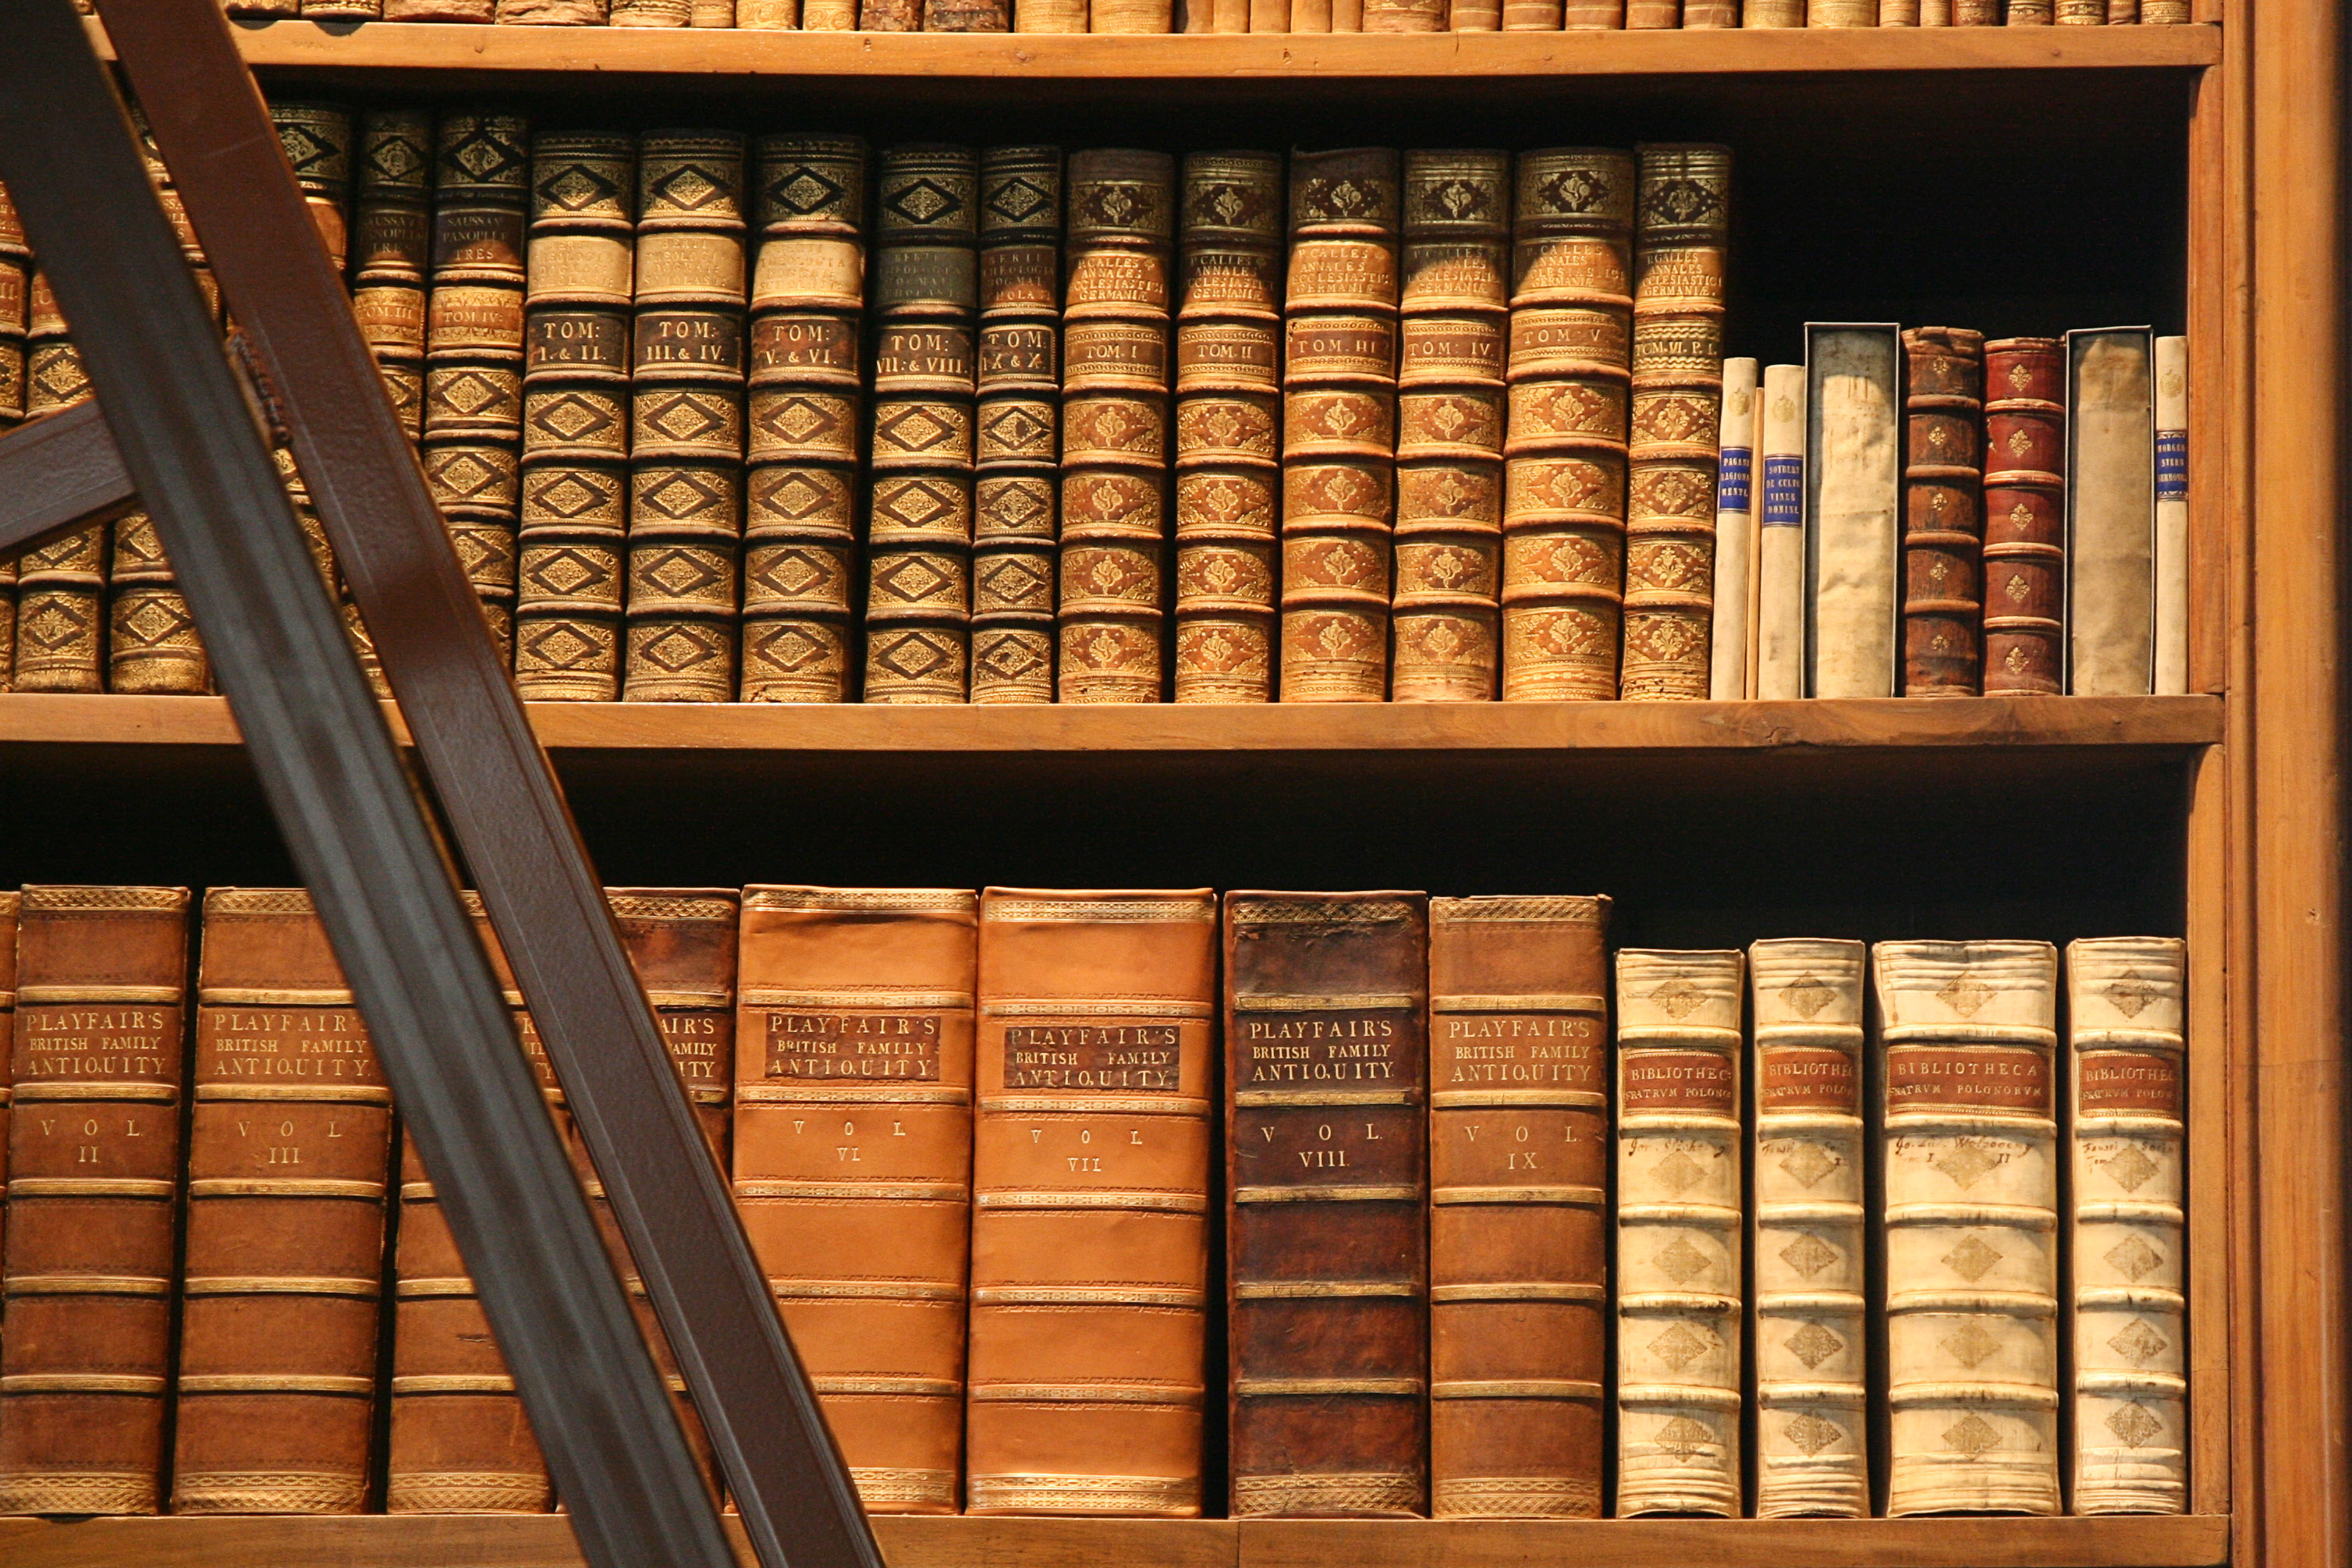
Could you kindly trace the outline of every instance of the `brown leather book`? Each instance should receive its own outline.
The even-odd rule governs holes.
[[[110,525],[101,523],[76,529],[26,551],[18,557],[15,622],[13,691],[94,692],[103,689],[104,602]],[[26,416],[35,418],[84,403],[95,395],[45,275],[33,271],[27,299]]]
[[[1566,148],[1525,152],[1517,160],[1503,525],[1501,693],[1506,700],[1610,700],[1616,697],[1622,623],[1635,168],[1629,153],[1606,149]]]
[[[1174,414],[1175,474],[1174,700],[1179,702],[1264,702],[1272,699],[1280,472],[1281,251],[1284,238],[1283,159],[1273,153],[1213,152],[1188,154],[1183,164]]]
[[[975,703],[1046,703],[1054,700],[1056,465],[1058,450],[1063,157],[1057,147],[1013,146],[986,149],[981,163],[979,347],[971,700]],[[1004,31],[1001,18],[994,26],[929,30]]]
[[[1112,149],[1076,152],[1069,161],[1069,216],[1065,322],[1057,692],[1065,702],[1151,702],[1161,696],[1161,643],[1168,605],[1164,572],[1170,375],[1171,269],[1176,202],[1174,160],[1164,153]]]
[[[1212,890],[1095,891],[987,889],[981,902],[970,1365],[968,1512],[1194,1517],[1202,1512],[1217,905]]]
[[[626,700],[724,702],[736,695],[737,569],[742,524],[746,301],[743,137],[730,131],[648,131],[639,141],[632,368],[631,480],[624,696]]]
[[[1394,513],[1400,173],[1395,149],[1368,148],[1291,155],[1289,210],[1292,243],[1285,305],[1281,700],[1286,701],[1380,701],[1388,695],[1392,520]]]
[[[1416,1517],[1427,1511],[1428,1239],[1423,1205],[1427,1193],[1427,897],[1418,892],[1301,893],[1234,891],[1224,896],[1227,1073],[1227,1277],[1233,1514],[1236,1517]]]
[[[743,890],[732,1168],[737,1208],[865,1506],[870,1512],[952,1514],[959,1510],[962,1460],[966,1283],[970,1244],[972,1032],[977,897],[969,890],[752,886]]]
[[[753,195],[760,239],[752,288],[740,698],[744,701],[838,702],[848,699],[853,665],[850,633],[856,546],[855,509],[859,438],[866,178],[866,145],[855,136],[776,135],[759,138]]]
[[[1727,147],[1709,144],[1644,144],[1637,149],[1638,174],[1622,695],[1626,700],[1704,700],[1708,697],[1714,580],[1714,523],[1722,379],[1722,346],[1731,156]]]
[[[4,1026],[13,1045],[16,994],[17,936],[21,894],[11,891],[0,894],[0,1026]],[[6,1183],[8,1173],[9,1121],[13,1100],[13,1074],[0,1074],[7,1081],[0,1083],[0,1257],[5,1257]]]
[[[421,437],[434,141],[431,111],[419,109],[370,109],[361,113],[356,142],[356,200],[351,251],[351,279],[355,314],[412,445]]]
[[[1983,334],[1968,329],[1930,327],[1903,332],[1907,368],[1905,491],[1905,694],[1912,696],[1970,696],[1980,685],[1981,581],[1983,539],[1981,421],[1984,386]]]
[[[422,441],[425,473],[499,645],[510,650],[525,350],[525,231],[530,177],[529,121],[520,115],[462,110],[440,115],[435,142],[435,186]]]
[[[2058,694],[2063,689],[2063,612],[2065,574],[2063,346],[2055,338],[2011,338],[1985,343],[1983,692]]]
[[[29,886],[21,896],[5,1265],[6,1334],[0,1345],[0,1513],[152,1514],[160,1510],[179,1208],[189,893],[181,888]]]
[[[1433,899],[1430,904],[1431,1114],[1431,1479],[1435,1517],[1601,1518],[1607,1343],[1608,1056],[1605,938],[1610,900],[1578,897]]]
[[[967,700],[970,644],[970,577],[972,524],[978,160],[971,147],[918,143],[884,151],[877,177],[877,269],[872,291],[877,333],[867,533],[865,700],[876,702],[951,705]]]
[[[391,1152],[391,1098],[369,1037],[306,890],[213,888],[204,897],[188,1173],[188,1207],[172,1507],[174,1513],[357,1513],[368,1500]]]
[[[635,139],[624,132],[541,132],[533,138],[526,309],[515,665],[517,689],[529,700],[614,700],[619,697],[629,451]]]
[[[15,426],[26,417],[26,311],[33,258],[20,218],[4,188],[0,186],[0,434]],[[13,614],[9,617],[13,636]]]

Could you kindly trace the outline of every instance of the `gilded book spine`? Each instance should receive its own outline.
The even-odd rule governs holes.
[[[972,637],[971,698],[974,703],[1045,703],[1054,700],[1056,470],[1059,453],[1060,284],[1063,158],[1058,147],[989,148],[982,159]]]
[[[1985,694],[2057,693],[2063,689],[2062,611],[2064,595],[2064,357],[2059,339],[2015,338],[1986,342],[1984,528],[1983,688]]]
[[[1756,547],[1754,506],[1756,406],[1758,400],[1759,364],[1754,359],[1737,358],[1725,361],[1715,505],[1714,600],[1710,633],[1710,699],[1735,701],[1753,695],[1749,668]]]
[[[969,890],[752,886],[743,891],[732,1167],[737,1208],[864,1503],[869,1512],[951,1514],[960,1510],[971,1202],[972,1050],[977,898]]]
[[[2185,1266],[2184,946],[2177,938],[2076,940],[2066,950],[2072,1089],[2072,1234],[2074,1414],[2073,1506],[2077,1514],[2186,1511],[2188,1458]]]
[[[1003,33],[1011,30],[1012,0],[924,0],[922,26],[924,31],[962,33]]]
[[[110,525],[100,523],[79,528],[27,550],[17,559],[13,691],[94,692],[103,689],[104,601]],[[95,395],[45,275],[33,272],[28,293],[26,412],[33,418],[81,404]]]
[[[0,1372],[0,1513],[150,1514],[160,1512],[182,1167],[182,1109],[188,892],[166,888],[34,886],[21,895],[5,1280],[7,1332]]]
[[[2079,695],[2129,696],[2153,693],[2156,637],[2155,386],[2153,334],[2144,327],[2074,331],[2068,334],[2067,691]]]
[[[457,110],[442,115],[437,127],[431,272],[422,440],[424,470],[499,647],[510,649],[525,347],[525,216],[530,180],[529,124],[521,116]]]
[[[887,150],[881,157],[877,208],[877,336],[867,535],[865,697],[867,701],[929,705],[959,703],[967,699],[973,486],[978,160],[971,147],[919,143]]]
[[[212,889],[204,900],[188,1177],[188,1212],[172,1509],[174,1513],[357,1513],[364,1510],[369,1488],[391,1150],[391,1099],[370,1039],[305,890]]]
[[[0,434],[14,427],[26,417],[26,311],[33,258],[20,218],[4,188],[0,186]],[[9,585],[13,590],[15,565],[12,560],[7,568]]]
[[[1881,1021],[1887,1398],[1891,1407],[1888,1514],[2060,1511],[2056,1131],[2053,1075],[2057,952],[2039,942],[1906,942],[1877,943],[1872,956]]]
[[[348,260],[352,184],[352,121],[350,110],[337,104],[293,100],[271,102],[268,107],[282,149],[304,197],[306,208],[337,272],[342,272]],[[175,195],[165,201],[191,260],[201,268],[192,227],[184,222]],[[163,176],[161,161],[150,147],[151,172]],[[217,302],[215,289],[206,279],[205,292]]]
[[[2189,355],[2186,337],[2167,336],[2155,339],[2156,415],[2155,545],[2156,619],[2155,693],[2181,695],[2189,690],[2187,621],[2189,611]]]
[[[617,27],[686,27],[692,25],[695,0],[608,0],[607,25]]]
[[[1175,204],[1174,161],[1165,153],[1111,149],[1080,152],[1071,156],[1067,281],[1065,305],[1057,689],[1066,702],[1152,702],[1161,697],[1161,645],[1167,616],[1166,581],[1171,269]]]
[[[1511,181],[1509,154],[1485,151],[1412,151],[1403,155],[1402,341],[1398,399],[1392,696],[1396,700],[1486,700],[1495,697],[1497,666],[1498,605]]]
[[[1572,148],[1525,153],[1517,162],[1504,504],[1502,697],[1521,700],[1610,700],[1618,696],[1624,559],[1635,165],[1632,155],[1612,150]]]
[[[427,283],[431,237],[431,201],[434,152],[433,118],[427,110],[380,109],[362,112],[357,135],[355,220],[352,230],[351,280],[354,311],[402,424],[413,445],[421,437],[427,338]]]
[[[759,140],[755,197],[761,238],[752,287],[740,697],[744,701],[840,702],[848,699],[853,664],[850,633],[856,548],[856,502],[862,385],[861,333],[865,295],[866,143],[854,137],[773,134]]]
[[[1618,1458],[1615,1512],[1738,1516],[1741,1500],[1742,1225],[1740,1077],[1743,957],[1738,952],[1674,952],[1626,949],[1617,953],[1617,1232]]]
[[[981,903],[968,1433],[971,1446],[968,1512],[1195,1517],[1202,1512],[1216,968],[1216,900],[1210,890],[1071,892],[990,888]]]
[[[1755,613],[1755,693],[1762,700],[1785,700],[1803,696],[1806,607],[1806,370],[1802,365],[1771,365],[1764,368],[1757,450],[1759,470]]]
[[[1278,154],[1251,151],[1192,153],[1184,161],[1175,418],[1174,698],[1177,702],[1265,702],[1272,699],[1280,479],[1280,358],[1283,164]]]
[[[1758,1517],[1866,1517],[1870,1510],[1866,1403],[1867,1347],[1862,1079],[1866,949],[1860,942],[1791,938],[1757,942],[1750,948],[1756,1110],[1751,1154],[1755,1190],[1749,1241],[1754,1276],[1754,1383]]]
[[[1231,1410],[1232,1514],[1235,1517],[1413,1518],[1428,1511],[1428,1320],[1427,900],[1420,892],[1281,893],[1234,891],[1225,896],[1228,1328]]]
[[[1901,612],[1902,373],[1898,327],[1888,324],[1807,327],[1805,696],[1826,698],[1885,698],[1896,692]]]
[[[13,1047],[16,997],[16,968],[21,894],[12,891],[0,894],[0,1026],[5,1028]],[[9,1169],[10,1116],[14,1095],[13,1080],[0,1084],[0,1258],[5,1258],[6,1182]]]
[[[737,572],[743,516],[746,278],[743,138],[729,132],[664,131],[646,132],[639,142],[630,455],[631,458],[624,696],[626,700],[723,702],[734,698],[739,595]]]
[[[625,133],[577,131],[542,132],[534,139],[528,268],[515,668],[518,689],[530,700],[612,701],[619,697],[629,448],[635,140]]]
[[[1601,1514],[1606,1337],[1607,1033],[1605,931],[1610,900],[1600,897],[1434,899],[1431,905],[1431,1467],[1434,1517],[1599,1518]]]
[[[1292,242],[1285,308],[1282,565],[1281,700],[1286,701],[1381,701],[1387,696],[1395,468],[1400,174],[1395,150],[1372,148],[1291,155],[1289,209]]]
[[[1723,372],[1722,345],[1730,169],[1729,149],[1707,144],[1645,144],[1640,148],[1633,331],[1622,695],[1628,700],[1702,700],[1707,697],[1716,546],[1714,522]]]
[[[1976,696],[1981,681],[1982,479],[1983,334],[1967,329],[1929,327],[1905,331],[1902,339],[1907,363],[1904,559],[1904,694],[1910,696]]]

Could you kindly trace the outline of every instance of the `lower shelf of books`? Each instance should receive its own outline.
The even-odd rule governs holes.
[[[1527,1521],[1135,1521],[1024,1518],[879,1518],[874,1522],[890,1568],[974,1568],[1018,1562],[1027,1568],[1294,1568],[1345,1563],[1353,1568],[1500,1568],[1504,1564],[1574,1564],[1576,1568],[1643,1568],[1674,1562],[1731,1562],[1742,1568],[2203,1568],[2229,1562],[2229,1520],[2225,1516],[2122,1516],[2107,1518],[1924,1518],[1851,1521],[1675,1520]],[[0,1558],[16,1568],[283,1568],[289,1564],[368,1568],[574,1568],[583,1561],[561,1516],[409,1515],[303,1518],[184,1517],[78,1521],[0,1520]],[[743,1563],[752,1562],[733,1531]]]

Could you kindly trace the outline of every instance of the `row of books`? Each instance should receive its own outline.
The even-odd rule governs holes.
[[[2133,330],[1994,342],[1962,329],[1809,328],[1804,368],[1723,359],[1730,153],[1720,146],[1193,153],[914,144],[869,154],[855,137],[539,130],[517,114],[346,110],[307,101],[276,107],[281,137],[338,264],[347,252],[355,308],[523,694],[531,700],[949,703],[1650,700],[2185,690],[2186,362],[2181,342]],[[203,651],[144,516],[90,529],[27,554],[16,575],[17,689],[205,690]],[[89,395],[61,316],[35,272],[23,331],[0,310],[0,358],[27,342],[31,414]],[[331,578],[331,558],[289,457],[282,462]],[[0,275],[32,261],[0,224]]]
[[[862,1498],[876,1511],[1269,1517],[1546,1517],[2181,1511],[2187,1475],[2183,948],[2171,938],[2084,939],[2060,953],[2039,941],[1761,941],[1747,951],[1608,950],[1606,898],[1165,890],[843,889],[613,889],[614,914]],[[165,888],[34,887],[8,897],[16,1002],[0,1356],[0,1512],[543,1511],[552,1500],[521,1406],[413,1147],[394,1181],[391,1096],[305,893],[215,888],[204,896],[192,1030],[184,1026],[190,895]],[[1223,1402],[1229,1475],[1205,1474],[1210,1403]],[[518,1036],[544,1076],[545,1059],[517,995]],[[390,1368],[376,1360],[383,1299],[393,1301]],[[558,1123],[576,1148],[559,1084],[543,1076]],[[374,1454],[376,1401],[390,1403],[386,1452]]]

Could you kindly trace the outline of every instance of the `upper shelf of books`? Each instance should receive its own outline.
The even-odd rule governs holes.
[[[1414,79],[1514,77],[2192,68],[2219,62],[2221,29],[2207,24],[2104,27],[1767,29],[1370,34],[1124,35],[864,33],[712,28],[544,27],[241,20],[236,37],[250,66],[304,73],[443,72],[461,80],[579,75],[628,78],[991,78],[1020,80],[1307,79]]]

